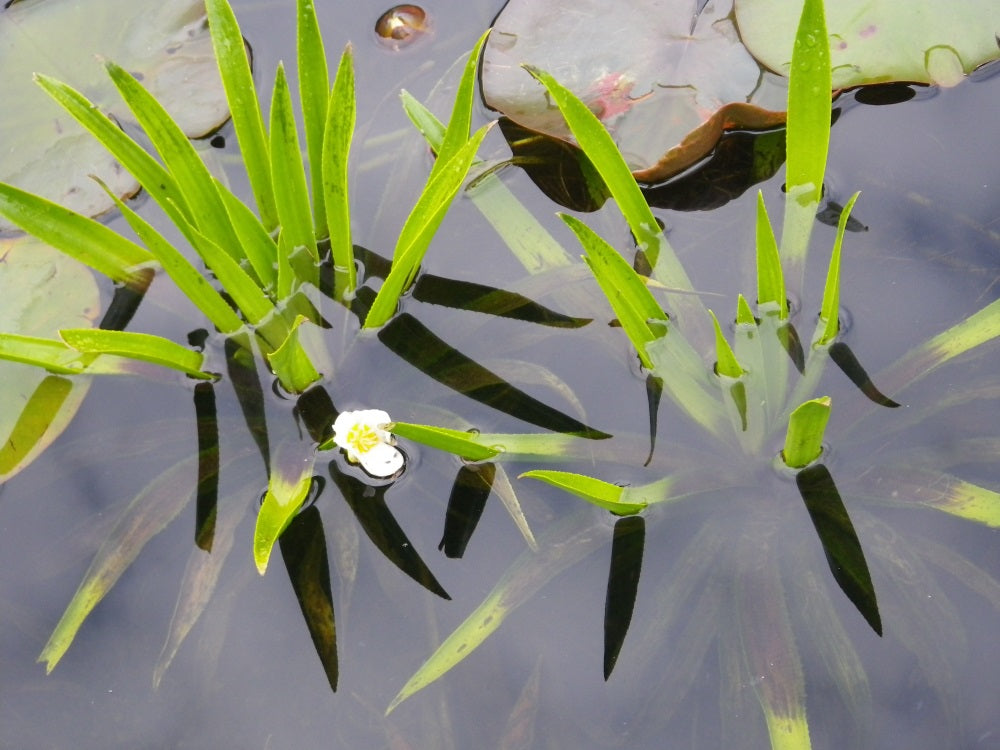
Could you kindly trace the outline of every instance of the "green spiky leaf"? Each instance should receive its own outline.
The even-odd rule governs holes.
[[[600,507],[619,515],[631,515],[641,511],[649,504],[645,501],[631,502],[621,500],[627,488],[594,478],[570,472],[550,470],[533,470],[521,474],[519,478],[533,478],[564,490]]]
[[[258,571],[261,575],[265,573],[274,544],[297,512],[306,498],[310,489],[315,458],[315,451],[303,450],[303,446],[283,444],[273,456],[269,482],[265,497],[257,516],[253,540],[253,556]]]
[[[757,200],[756,229],[757,302],[763,308],[775,307],[779,312],[779,320],[785,320],[788,315],[788,309],[784,278],[778,247],[764,201],[762,192],[758,191]]]
[[[242,156],[262,222],[270,231],[278,224],[266,131],[243,37],[231,6],[227,0],[207,0],[206,5],[213,44]]]
[[[334,283],[334,299],[345,300],[357,285],[350,219],[350,209],[348,187],[348,162],[356,116],[356,100],[352,50],[349,44],[342,54],[329,100],[322,149],[322,167],[324,202],[335,276]]]
[[[851,211],[860,193],[856,192],[850,199],[842,211],[838,223],[837,231],[829,265],[824,292],[820,315],[822,331],[818,339],[818,345],[828,345],[835,339],[839,329],[840,277],[841,252],[844,235]]]
[[[440,450],[455,454],[469,461],[481,461],[493,458],[500,454],[501,450],[484,444],[477,433],[439,427],[401,422],[394,422],[388,428],[393,434],[428,446]]]
[[[800,469],[818,459],[822,452],[822,443],[830,413],[831,401],[830,397],[822,397],[801,403],[790,415],[782,456],[785,464],[792,469]]]

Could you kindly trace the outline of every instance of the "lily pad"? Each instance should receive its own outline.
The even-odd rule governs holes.
[[[483,56],[482,85],[486,103],[527,128],[568,140],[569,131],[544,89],[521,67],[525,63],[548,72],[582,99],[609,129],[637,179],[652,183],[683,170],[706,155],[726,129],[763,129],[784,123],[785,90],[772,84],[740,41],[731,17],[732,1],[720,0],[700,9],[698,0],[640,0],[615,4],[613,11],[603,0],[511,0],[496,21]]]
[[[581,98],[608,128],[637,179],[651,184],[673,176],[710,154],[726,130],[762,130],[784,123],[786,89],[793,39],[804,0],[635,0],[610,6],[600,0],[511,0],[496,21],[482,60],[482,86],[485,103],[527,129],[570,142],[569,130],[543,88],[522,68],[525,64],[547,71]],[[995,0],[963,0],[959,3],[943,3],[938,0],[843,0],[827,3],[834,89],[898,81],[952,86],[977,67],[1000,57],[1000,4]]]
[[[0,315],[4,332],[58,339],[58,329],[92,326],[99,312],[100,302],[98,287],[90,270],[54,249],[31,238],[0,240]],[[90,378],[67,378],[51,375],[38,368],[0,360],[0,441],[0,481],[8,479],[26,466],[63,431],[77,410],[89,387]]]
[[[830,37],[833,86],[837,89],[882,82],[909,82],[952,86],[977,67],[1000,57],[1000,4],[995,0],[962,0],[958,2],[941,2],[937,0],[839,0],[826,3],[827,25]],[[735,0],[736,21],[743,42],[753,55],[770,70],[786,75],[789,69],[794,33],[804,0]]]
[[[88,175],[98,175],[116,194],[123,196],[136,192],[138,185],[102,147],[33,83],[33,73],[45,73],[71,84],[123,124],[129,123],[128,113],[105,72],[100,59],[112,59],[139,77],[191,138],[206,135],[227,120],[228,110],[205,20],[204,3],[197,0],[104,0],[98,3],[83,3],[66,0],[23,0],[0,12],[0,99],[5,105],[0,111],[0,181],[34,192],[92,217],[113,208],[111,200]],[[11,225],[0,223],[0,231],[12,229]]]

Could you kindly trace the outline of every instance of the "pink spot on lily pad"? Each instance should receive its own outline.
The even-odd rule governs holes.
[[[613,118],[628,111],[637,103],[651,97],[652,91],[638,97],[632,97],[631,92],[635,85],[634,81],[619,73],[613,73],[605,76],[594,83],[583,96],[584,100],[599,119],[605,121]]]

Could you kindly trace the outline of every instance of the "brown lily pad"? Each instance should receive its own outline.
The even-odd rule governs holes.
[[[511,0],[497,19],[482,59],[482,85],[486,104],[527,128],[559,138],[571,139],[564,121],[542,87],[522,67],[524,63],[546,70],[576,93],[607,126],[640,182],[656,182],[682,171],[709,154],[724,131],[734,129],[766,129],[784,123],[785,89],[771,83],[776,77],[765,74],[740,41],[731,18],[732,2],[714,2],[700,12],[698,0],[642,0],[610,6],[598,0]]]

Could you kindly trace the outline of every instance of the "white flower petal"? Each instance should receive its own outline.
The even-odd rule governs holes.
[[[371,475],[382,478],[393,476],[401,470],[404,464],[403,454],[394,446],[384,442],[377,445],[359,457],[360,465]]]

